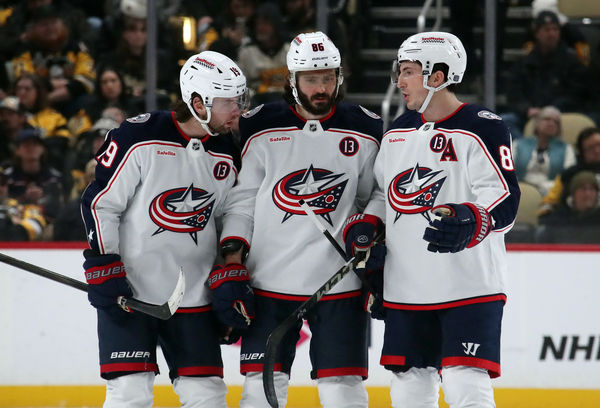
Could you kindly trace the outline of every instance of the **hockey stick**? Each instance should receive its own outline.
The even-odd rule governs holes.
[[[182,268],[180,268],[178,280],[174,290],[167,302],[161,305],[157,305],[148,303],[132,298],[119,297],[116,303],[121,307],[125,309],[129,308],[149,315],[164,320],[169,319],[178,308],[185,293],[185,279]],[[72,278],[23,261],[9,256],[5,254],[0,253],[0,261],[20,269],[27,271],[85,292],[87,292],[88,284]]]
[[[347,274],[362,263],[364,264],[363,257],[353,257],[347,262],[312,295],[304,302],[278,326],[273,330],[267,339],[263,365],[263,386],[266,398],[271,407],[275,408],[279,407],[274,384],[274,367],[279,345],[285,335],[294,325],[298,320],[303,319],[307,312]],[[359,266],[364,268],[364,265]]]
[[[313,223],[325,236],[344,260],[346,260],[346,252],[332,235],[325,225],[320,221],[315,213],[309,205],[302,198],[298,202],[304,210],[308,217]],[[363,274],[356,273],[356,268],[354,271],[361,281],[366,290],[371,293],[372,297],[378,298],[378,296],[372,287]],[[365,252],[367,256],[370,249],[367,249]]]

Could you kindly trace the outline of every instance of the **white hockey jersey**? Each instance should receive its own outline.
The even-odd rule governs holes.
[[[234,184],[237,174],[233,159],[236,152],[230,138],[224,136],[190,139],[179,128],[172,112],[157,112],[143,114],[123,122],[119,128],[111,130],[97,158],[96,177],[82,195],[82,213],[87,230],[89,246],[102,254],[115,253],[120,254],[136,299],[156,304],[165,303],[174,288],[181,266],[186,279],[186,292],[181,307],[198,307],[210,304],[208,288],[204,285],[216,257],[217,237],[215,222],[228,191]]]
[[[381,217],[386,222],[386,240],[387,252],[384,273],[384,299],[386,307],[402,309],[436,309],[477,302],[505,299],[504,274],[506,269],[504,235],[512,226],[518,206],[520,194],[512,160],[510,134],[500,117],[480,106],[463,104],[453,115],[438,122],[425,123],[421,114],[412,110],[396,119],[384,136],[375,165],[377,188],[365,212]],[[474,202],[486,208],[494,219],[494,229],[480,244],[457,253],[444,254],[429,252],[423,235],[431,216],[430,209],[438,204]]]
[[[226,203],[222,240],[237,238],[245,241],[251,246],[247,263],[252,278],[252,286],[270,296],[284,298],[288,295],[310,296],[345,262],[308,217],[297,202],[303,198],[340,243],[343,224],[347,217],[363,209],[370,197],[374,184],[373,165],[379,146],[383,123],[379,117],[359,106],[339,103],[329,116],[320,120],[305,120],[283,101],[258,106],[240,119],[240,130],[245,143],[242,153],[242,169],[236,186],[231,190]],[[357,276],[349,274],[333,288],[332,293],[351,292],[361,287]]]

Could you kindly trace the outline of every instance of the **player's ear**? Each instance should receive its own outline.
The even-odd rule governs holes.
[[[440,70],[435,70],[430,76],[428,81],[428,85],[434,87],[434,88],[439,86],[445,82],[445,77],[444,73]]]
[[[206,108],[200,96],[196,94],[193,98],[192,101],[192,105],[195,110],[200,118],[205,119],[206,119],[207,115]]]

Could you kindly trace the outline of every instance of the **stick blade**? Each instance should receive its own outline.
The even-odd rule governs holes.
[[[174,314],[179,307],[184,296],[186,287],[185,276],[183,272],[183,268],[180,267],[178,280],[174,290],[171,295],[167,303],[169,310],[171,315]]]
[[[180,267],[179,275],[177,283],[169,299],[163,305],[157,305],[148,303],[132,298],[119,298],[118,303],[123,307],[127,307],[144,313],[162,320],[167,320],[176,312],[185,294],[185,277],[183,273],[183,269]]]

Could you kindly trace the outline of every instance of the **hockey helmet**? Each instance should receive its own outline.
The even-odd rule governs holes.
[[[145,19],[147,16],[147,0],[120,0],[120,10],[122,14],[131,17],[141,19]]]
[[[199,121],[208,132],[213,135],[207,125],[211,117],[211,110],[215,98],[236,98],[237,105],[241,111],[248,108],[249,100],[245,76],[235,62],[225,55],[212,51],[204,51],[189,58],[180,70],[180,84],[182,100],[186,103],[194,118]],[[195,92],[200,96],[207,111],[207,119],[199,118],[192,105],[192,96]]]
[[[287,56],[287,65],[289,73],[290,84],[296,103],[301,104],[298,97],[296,73],[300,71],[310,71],[328,69],[337,69],[337,83],[334,97],[336,96],[340,86],[343,82],[343,76],[340,52],[327,35],[319,31],[308,33],[301,33],[292,40]]]
[[[462,43],[455,35],[445,32],[423,32],[411,36],[402,43],[398,50],[397,58],[394,62],[392,69],[392,82],[397,84],[399,72],[400,63],[406,61],[419,62],[422,68],[423,82],[424,87],[430,91],[427,99],[419,111],[420,112],[424,111],[433,93],[446,87],[451,84],[461,82],[465,72],[467,64],[467,59],[466,52]],[[427,82],[432,72],[434,65],[440,63],[444,63],[449,67],[446,81],[443,84],[436,88],[428,86]]]

